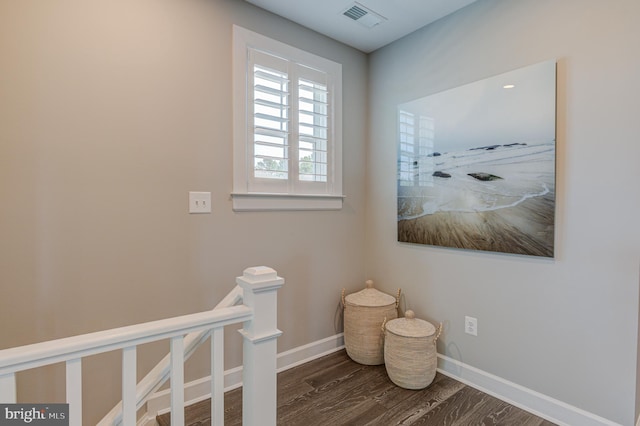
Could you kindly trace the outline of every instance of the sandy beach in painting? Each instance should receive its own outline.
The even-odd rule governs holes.
[[[554,256],[555,168],[555,141],[477,147],[449,153],[434,153],[419,159],[414,165],[414,180],[410,182],[400,182],[398,189],[398,240],[402,242],[550,257]]]

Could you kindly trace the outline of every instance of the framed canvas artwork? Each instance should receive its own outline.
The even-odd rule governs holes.
[[[556,133],[556,61],[549,61],[533,65],[401,104],[397,110],[397,168],[397,219],[398,241],[409,243],[547,257],[554,257]]]

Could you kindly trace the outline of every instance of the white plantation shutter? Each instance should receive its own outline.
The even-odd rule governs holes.
[[[328,140],[329,123],[328,112],[328,92],[326,84],[301,78],[298,82],[298,110],[299,118],[298,129],[299,179],[303,181],[320,182],[327,182]]]
[[[234,102],[234,209],[243,209],[240,204],[254,194],[259,194],[263,201],[267,196],[306,199],[313,197],[312,208],[340,208],[342,204],[341,119],[341,69],[340,65],[234,26],[234,79],[244,63],[245,86],[235,85],[236,93],[244,93],[244,106]],[[307,209],[296,204],[295,209]],[[293,206],[290,200],[285,203],[289,207]],[[236,39],[244,43],[240,48]],[[320,201],[325,196],[329,203]],[[243,58],[236,58],[243,53]]]
[[[253,139],[253,169],[255,178],[287,180],[288,174],[290,113],[289,108],[289,83],[286,61],[252,50],[250,52],[250,66],[253,71],[252,98],[249,104],[252,109],[249,114],[253,119],[252,127]]]
[[[249,116],[253,119],[249,129],[253,136],[253,142],[250,151],[252,173],[249,180],[249,191],[258,191],[313,194],[327,193],[330,182],[329,175],[329,129],[330,97],[326,73],[255,49],[249,48],[249,68],[252,72],[248,103],[250,107]]]
[[[251,73],[249,80],[247,95],[248,117],[250,117],[248,133],[251,137],[249,143],[248,167],[250,171],[249,182],[249,189],[253,191],[270,191],[275,192],[287,190],[289,176],[290,102],[288,68],[288,61],[253,49],[249,49],[248,69]]]

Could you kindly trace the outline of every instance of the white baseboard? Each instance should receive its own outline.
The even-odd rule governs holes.
[[[318,341],[278,354],[277,359],[277,364],[278,372],[284,371],[297,366],[338,351],[344,348],[344,335],[341,333]]]
[[[341,333],[321,340],[280,353],[277,357],[277,371],[281,372],[340,350],[344,347],[343,333]],[[155,417],[159,414],[164,414],[170,410],[170,390],[167,389],[156,393],[149,398],[146,405],[145,421],[137,423],[141,425],[148,426],[156,425]],[[185,404],[190,405],[211,397],[211,378],[208,376],[185,384]],[[225,371],[224,376],[225,392],[240,387],[242,383],[242,366]]]
[[[617,423],[527,388],[443,355],[438,354],[438,371],[441,373],[524,410],[562,426],[622,426]]]
[[[443,374],[482,391],[508,403],[562,426],[622,426],[614,422],[499,377],[443,355],[438,354],[438,371]],[[344,348],[344,338],[342,333],[278,354],[277,361],[278,373],[337,351]],[[145,422],[138,422],[142,426],[156,425],[155,416],[169,411],[170,403],[170,390],[163,390],[153,395],[146,404]],[[205,377],[185,384],[185,400],[187,405],[210,398],[210,377]],[[225,392],[242,386],[242,366],[225,371]],[[635,426],[640,426],[640,420]]]

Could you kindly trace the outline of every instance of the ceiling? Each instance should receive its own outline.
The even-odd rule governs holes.
[[[472,3],[477,0],[314,0],[245,0],[250,3],[302,25],[364,52],[369,53],[453,12]],[[345,16],[345,12],[352,17]]]

